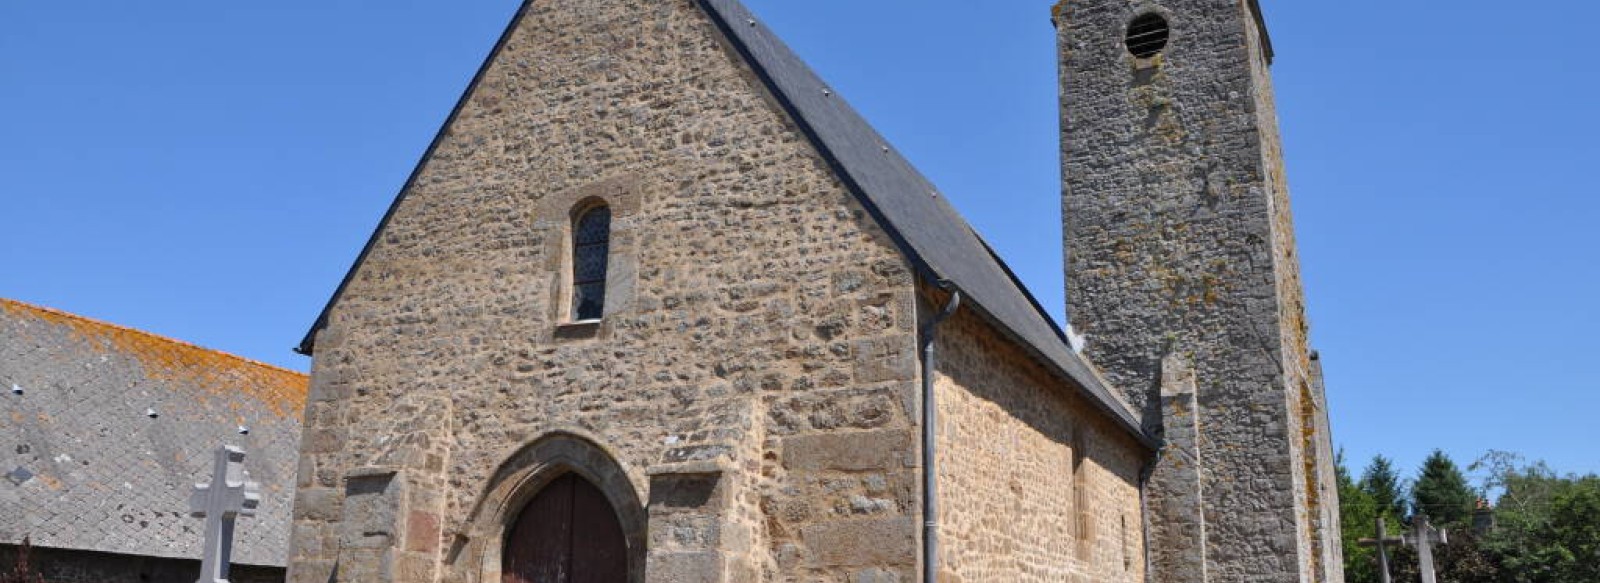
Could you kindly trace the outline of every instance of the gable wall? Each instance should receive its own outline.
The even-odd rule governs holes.
[[[493,541],[480,537],[497,466],[540,437],[559,431],[591,441],[614,456],[639,500],[650,502],[652,570],[690,572],[764,572],[766,578],[914,577],[915,493],[915,302],[910,267],[723,46],[701,10],[688,1],[554,0],[533,3],[425,166],[318,334],[289,580],[323,583],[338,563],[341,580],[489,581]],[[570,206],[593,195],[612,202],[615,218],[608,316],[596,330],[561,328],[562,266]],[[722,464],[726,507],[687,514],[655,505],[675,467],[701,462]],[[346,504],[352,483],[369,483],[376,475],[387,502]]]
[[[938,450],[941,570],[948,581],[1086,582],[1144,582],[1143,520],[1138,477],[1147,454],[1099,411],[969,309],[963,309],[940,326],[937,339]]]

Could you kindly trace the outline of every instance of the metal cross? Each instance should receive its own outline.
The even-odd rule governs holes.
[[[259,486],[251,481],[243,466],[244,450],[231,446],[223,446],[216,451],[212,482],[208,484],[196,484],[190,499],[190,516],[206,518],[201,573],[196,583],[228,583],[234,525],[237,516],[253,516],[260,501]]]
[[[1405,543],[1417,548],[1419,557],[1419,567],[1422,583],[1436,583],[1436,576],[1433,561],[1432,549],[1434,544],[1448,544],[1447,533],[1444,529],[1436,529],[1429,524],[1428,516],[1419,514],[1412,519],[1412,531],[1404,534]]]
[[[1404,539],[1400,537],[1387,537],[1386,520],[1381,516],[1376,519],[1376,538],[1363,538],[1358,541],[1359,546],[1377,546],[1380,571],[1381,583],[1392,583],[1387,546],[1392,545],[1402,544]]]

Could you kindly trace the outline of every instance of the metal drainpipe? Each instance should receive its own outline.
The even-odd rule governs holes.
[[[1139,498],[1141,514],[1140,518],[1143,558],[1146,580],[1150,580],[1150,575],[1153,571],[1153,557],[1151,553],[1150,535],[1152,529],[1148,486],[1155,470],[1155,465],[1159,460],[1160,453],[1156,453],[1149,459],[1141,470],[1138,478]]]
[[[929,322],[920,335],[922,344],[922,413],[923,491],[924,495],[923,512],[923,583],[936,583],[937,577],[938,538],[937,534],[938,518],[935,426],[937,421],[934,379],[936,360],[935,342],[937,327],[957,310],[962,300],[962,294],[958,291],[953,291],[947,306]],[[940,288],[949,288],[948,282],[941,282]]]

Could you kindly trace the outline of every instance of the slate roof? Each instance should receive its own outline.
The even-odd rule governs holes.
[[[235,538],[235,563],[269,566],[285,566],[297,464],[300,418],[309,382],[305,375],[182,342],[46,308],[0,299],[0,545],[29,536],[37,546],[148,556],[199,559],[202,519],[188,517],[188,496],[194,483],[209,480],[213,449],[225,443],[244,447],[246,470],[262,485],[263,501],[256,517],[239,518]]]
[[[927,179],[739,0],[697,0],[833,169],[924,275],[962,291],[968,307],[976,309],[1056,372],[1070,380],[1086,397],[1148,447],[1156,443],[1141,427],[1140,418],[1120,400],[1080,356],[1070,349],[1064,334],[1015,275]],[[355,272],[354,266],[296,351],[312,354],[316,332],[326,325],[328,313]],[[462,98],[464,104],[500,50],[496,47]],[[378,228],[380,233],[399,203],[397,198]],[[355,263],[358,267],[376,239],[376,232]],[[430,155],[425,154],[411,178],[413,182]],[[461,108],[459,103],[444,126],[448,128]],[[515,18],[506,33],[516,26]],[[410,189],[410,180],[401,195]]]
[[[738,0],[700,0],[738,49],[817,147],[908,254],[937,280],[945,281],[962,292],[968,302],[1034,352],[1036,356],[1073,381],[1091,400],[1148,444],[1137,417],[1068,345],[1065,335],[1011,271],[936,188],[883,138],[874,128]]]

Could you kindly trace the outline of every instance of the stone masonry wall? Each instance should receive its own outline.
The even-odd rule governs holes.
[[[196,560],[129,555],[112,553],[32,547],[29,554],[30,571],[42,577],[44,583],[194,583],[200,575],[200,561]],[[285,570],[281,567],[237,565],[231,567],[229,580],[233,583],[283,583]],[[0,573],[12,574],[16,563],[18,547],[8,544],[0,544]]]
[[[1207,575],[1215,581],[1338,581],[1326,560],[1338,532],[1318,518],[1333,501],[1319,486],[1318,425],[1306,411],[1319,399],[1308,378],[1307,328],[1264,39],[1252,10],[1255,3],[1232,0],[1167,0],[1144,2],[1100,1],[1060,3],[1055,10],[1062,54],[1064,223],[1066,238],[1069,318],[1089,339],[1089,355],[1145,414],[1147,427],[1161,428],[1160,361],[1171,354],[1193,363],[1199,424],[1197,449],[1203,462]],[[1147,11],[1163,14],[1171,24],[1171,39],[1163,54],[1151,59],[1135,59],[1122,43],[1128,22]],[[1152,562],[1155,581],[1193,580],[1194,566],[1166,561],[1161,549],[1183,547],[1155,541]]]
[[[940,411],[938,425],[942,582],[1141,583],[1145,580],[1144,539],[1139,477],[1146,454],[1138,443],[1105,420],[1102,413],[968,309],[962,310],[939,327],[937,391]]]
[[[634,499],[649,502],[652,580],[669,572],[686,581],[910,580],[916,572],[915,303],[911,271],[887,239],[723,45],[705,15],[688,0],[552,0],[531,3],[434,151],[317,337],[289,576],[294,583],[325,583],[336,567],[340,581],[497,581],[497,540],[481,536],[518,509],[487,503],[505,461],[542,437],[558,433],[588,440],[615,460]],[[599,325],[568,324],[565,261],[571,208],[596,198],[611,204],[614,220],[606,315]],[[651,488],[658,484],[693,493],[722,507],[692,508]],[[359,509],[345,503],[357,490],[364,497]]]
[[[1272,212],[1273,254],[1278,300],[1280,336],[1291,409],[1290,424],[1300,444],[1293,450],[1297,457],[1296,506],[1301,514],[1297,519],[1304,529],[1302,546],[1316,581],[1344,581],[1333,459],[1331,436],[1320,373],[1309,338],[1310,324],[1308,320],[1288,188],[1288,182],[1268,55],[1262,48],[1267,42],[1266,32],[1257,26],[1247,26],[1248,46],[1252,47],[1251,72],[1256,84],[1254,113],[1260,128],[1262,164]],[[1253,3],[1248,8],[1255,11],[1260,7]]]

